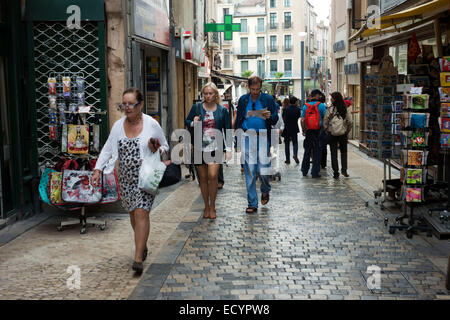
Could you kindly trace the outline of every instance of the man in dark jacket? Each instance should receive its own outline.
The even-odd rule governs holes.
[[[299,130],[298,121],[301,116],[301,111],[298,105],[298,99],[293,95],[290,99],[290,106],[286,108],[283,114],[283,118],[285,125],[284,133],[283,134],[284,138],[286,159],[285,163],[290,165],[290,143],[292,140],[293,146],[293,158],[297,164],[299,164],[298,153],[298,136]]]
[[[248,206],[246,213],[256,213],[258,206],[258,198],[256,190],[256,178],[258,174],[261,181],[261,202],[263,206],[269,202],[269,195],[271,188],[269,181],[270,169],[270,163],[271,127],[277,123],[278,117],[277,106],[272,96],[261,92],[262,84],[262,79],[256,76],[253,76],[248,79],[248,85],[251,92],[243,96],[239,99],[235,129],[241,129],[245,132],[242,136],[242,148],[244,159],[244,171],[246,179]],[[262,117],[254,116],[248,116],[252,111],[261,112]]]

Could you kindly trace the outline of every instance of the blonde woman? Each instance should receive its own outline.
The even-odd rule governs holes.
[[[193,105],[186,120],[187,127],[193,127],[195,123],[200,123],[202,130],[202,137],[201,146],[193,146],[202,150],[202,163],[196,163],[198,170],[200,187],[205,206],[203,217],[205,219],[216,219],[216,211],[215,204],[218,188],[218,173],[220,164],[210,160],[215,157],[216,152],[221,153],[224,147],[216,142],[216,136],[217,130],[222,132],[224,138],[226,129],[231,129],[230,117],[227,109],[220,104],[220,97],[218,89],[214,83],[208,83],[202,89],[203,102]],[[231,159],[231,145],[226,145],[226,155],[227,159]],[[223,139],[226,144],[228,139]]]

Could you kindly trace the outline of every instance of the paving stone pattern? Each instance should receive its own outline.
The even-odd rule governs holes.
[[[247,204],[244,178],[237,165],[225,169],[226,182],[223,190],[219,193],[217,207],[217,221],[202,220],[196,225],[158,294],[157,299],[330,299],[338,300],[351,299],[373,300],[384,299],[449,299],[450,294],[445,288],[445,275],[440,271],[423,255],[412,247],[402,234],[389,235],[380,218],[372,209],[365,207],[365,200],[358,195],[362,190],[350,179],[333,180],[331,173],[322,172],[323,177],[319,179],[303,178],[297,165],[283,166],[282,182],[272,182],[271,198],[268,205],[260,208],[258,214],[250,215],[244,213]],[[366,272],[368,266],[376,265],[381,268],[381,289],[369,289],[366,282],[372,274]]]

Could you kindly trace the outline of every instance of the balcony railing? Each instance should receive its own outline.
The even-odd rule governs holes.
[[[283,75],[283,77],[292,77],[293,74],[292,71],[285,71]]]
[[[268,26],[269,29],[272,30],[277,30],[278,28],[278,23],[270,23]]]
[[[293,28],[293,22],[291,21],[286,21],[284,22],[283,23],[283,29],[289,29]]]
[[[293,49],[292,46],[283,46],[283,52],[292,52]]]
[[[255,26],[255,32],[258,33],[265,33],[266,31],[266,30],[265,26]]]
[[[268,47],[268,52],[275,53],[279,52],[278,51],[278,46],[274,45],[276,46],[272,46],[272,45]]]
[[[232,50],[232,54],[237,55],[246,55],[261,54],[265,54],[265,47],[250,47],[248,48],[235,48]]]
[[[301,79],[301,73],[299,72],[294,73],[293,71],[273,71],[265,73],[265,78],[268,79],[275,79],[278,72],[282,72],[283,74],[282,78],[290,78]],[[310,70],[306,70],[306,68],[304,72],[304,77],[306,78],[310,78],[312,77],[312,73]]]
[[[249,28],[247,24],[246,26],[241,24],[241,31],[239,32],[243,33],[247,33],[249,32]]]

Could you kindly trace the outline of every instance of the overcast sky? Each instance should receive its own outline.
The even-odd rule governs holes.
[[[331,1],[333,0],[309,0],[310,3],[314,6],[315,10],[315,11],[318,15],[318,22],[321,20],[327,21],[326,20],[329,14],[331,14]]]

